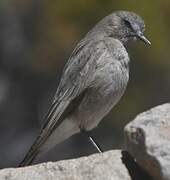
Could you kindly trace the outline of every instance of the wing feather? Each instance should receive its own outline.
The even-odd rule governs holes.
[[[24,159],[20,164],[19,166],[23,166],[31,164],[33,160],[34,160],[40,149],[42,145],[56,128],[56,124],[58,125],[57,123],[61,116],[63,114],[67,107],[71,102],[73,100],[81,94],[88,86],[91,80],[90,80],[92,76],[95,69],[96,62],[95,61],[100,57],[102,53],[96,45],[96,42],[91,41],[87,39],[81,41],[73,52],[66,65],[62,74],[61,80],[53,101],[53,102],[46,116],[46,121],[40,133],[40,134],[35,141],[26,155]]]

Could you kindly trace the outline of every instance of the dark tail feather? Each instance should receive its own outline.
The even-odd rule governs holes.
[[[38,153],[37,149],[36,151],[31,151],[27,154],[23,160],[18,166],[18,167],[22,167],[26,166],[31,165]]]
[[[39,149],[42,143],[41,133],[43,133],[42,131],[40,134],[33,144],[28,152],[24,158],[20,163],[18,166],[19,167],[23,167],[29,165],[31,165],[34,160],[36,157],[39,151]],[[52,115],[56,108],[58,104],[56,103],[55,103],[51,105],[48,111],[48,112],[45,117],[47,122],[48,122],[49,119]],[[43,141],[45,140],[44,138]]]
[[[84,96],[85,92],[85,90],[83,93],[71,102],[69,101],[65,101],[61,102],[57,101],[54,102],[49,109],[47,114],[45,118],[46,120],[46,122],[43,127],[40,133],[40,134],[33,144],[23,160],[19,165],[19,167],[28,166],[26,165],[31,165],[32,163],[35,159],[38,153],[39,154],[41,150],[41,147],[54,130],[55,129],[61,124],[65,117],[66,116],[75,109],[75,105],[77,106],[81,101]]]

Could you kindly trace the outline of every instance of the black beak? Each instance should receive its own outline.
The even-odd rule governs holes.
[[[145,44],[150,45],[151,45],[151,42],[142,34],[144,33],[138,32],[137,35],[137,37],[145,43]]]

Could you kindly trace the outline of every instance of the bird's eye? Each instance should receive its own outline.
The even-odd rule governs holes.
[[[132,29],[132,25],[131,24],[128,20],[124,19],[124,22],[127,27],[131,29]]]

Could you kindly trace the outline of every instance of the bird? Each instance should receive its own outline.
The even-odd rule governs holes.
[[[77,133],[84,132],[89,138],[98,151],[102,152],[101,148],[89,134],[89,131],[96,127],[99,123],[111,110],[119,101],[124,93],[128,83],[129,77],[129,65],[130,59],[127,50],[127,45],[132,41],[140,40],[149,45],[152,43],[144,36],[145,26],[144,20],[140,16],[133,12],[123,10],[119,10],[112,13],[101,20],[82,38],[73,51],[66,64],[63,70],[58,87],[46,116],[45,117],[45,123],[40,131],[39,135],[36,139],[20,164],[19,167],[30,165],[37,159],[56,145]]]

